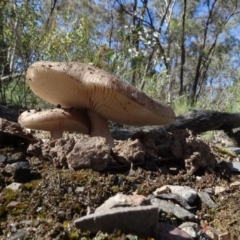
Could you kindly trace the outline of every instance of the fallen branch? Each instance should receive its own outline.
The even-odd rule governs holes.
[[[167,130],[184,129],[188,129],[194,132],[195,133],[200,133],[213,130],[221,130],[228,131],[231,129],[235,128],[240,127],[240,113],[232,113],[222,112],[207,110],[193,110],[177,117],[175,122],[165,128]]]
[[[209,110],[193,110],[177,117],[174,123],[171,124],[165,128],[167,131],[171,131],[179,129],[189,129],[195,134],[203,133],[203,132],[215,130],[223,130],[229,137],[235,141],[238,146],[240,146],[240,131],[233,131],[234,128],[240,127],[240,113],[233,113],[221,112]]]

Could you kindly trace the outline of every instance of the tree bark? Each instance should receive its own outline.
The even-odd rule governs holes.
[[[181,58],[180,75],[180,86],[179,95],[181,96],[183,93],[183,88],[184,76],[184,72],[185,56],[185,22],[186,14],[187,0],[184,0],[184,5],[182,17],[182,31],[181,48]]]
[[[16,109],[11,109],[5,106],[1,105],[0,106],[0,118],[3,118],[9,120],[7,121],[17,122],[18,118],[18,110]]]
[[[240,130],[233,131],[234,128],[240,128],[240,113],[232,113],[222,112],[207,110],[193,110],[177,117],[175,122],[164,128],[168,131],[173,131],[179,129],[187,129],[191,130],[195,134],[199,134],[207,131],[218,130],[223,130],[229,138],[233,140],[237,146],[240,146]]]
[[[174,123],[173,123],[166,127],[167,130],[182,129],[188,129],[194,132],[195,133],[200,133],[213,130],[223,130],[227,132],[228,131],[234,128],[236,128],[240,127],[240,113],[232,113],[222,112],[207,110],[193,110],[177,117]]]

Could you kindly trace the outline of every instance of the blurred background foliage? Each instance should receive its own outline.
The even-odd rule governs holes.
[[[166,0],[104,0],[100,1],[88,0],[0,0],[0,105],[12,105],[30,108],[47,106],[45,103],[32,94],[25,82],[25,72],[29,65],[38,60],[65,61],[77,61],[91,63],[113,73],[125,81],[133,85],[150,96],[161,100],[170,104],[179,115],[193,108],[215,109],[219,111],[240,112],[239,101],[240,76],[239,72],[240,58],[240,5],[239,0],[199,0],[184,1]]]

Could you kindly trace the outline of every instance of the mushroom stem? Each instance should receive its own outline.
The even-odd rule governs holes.
[[[56,139],[62,138],[63,134],[63,131],[61,130],[55,130],[50,132],[51,136],[51,139],[57,140]]]
[[[106,143],[111,147],[114,147],[114,143],[109,129],[108,122],[105,118],[101,116],[97,113],[91,110],[87,110],[87,116],[89,117],[90,123],[90,135],[91,137],[98,136],[102,137],[106,139]]]

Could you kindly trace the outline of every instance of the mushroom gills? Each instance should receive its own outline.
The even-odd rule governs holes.
[[[32,110],[21,113],[18,119],[19,124],[23,127],[37,130],[50,131],[52,138],[56,139],[62,137],[64,131],[72,131],[79,132],[83,134],[89,134],[90,128],[89,120],[86,115],[86,110],[82,110],[57,108],[55,109],[48,109],[40,111]]]

